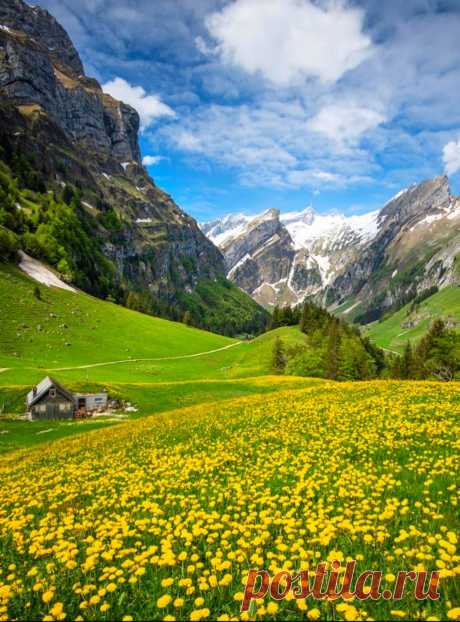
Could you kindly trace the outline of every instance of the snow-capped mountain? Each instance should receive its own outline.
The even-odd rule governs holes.
[[[338,213],[332,213],[323,215],[315,212],[311,206],[301,212],[292,212],[281,215],[280,219],[288,231],[297,249],[319,247],[330,250],[337,250],[351,244],[356,244],[371,239],[377,233],[377,226],[378,210],[361,216],[348,216]]]
[[[454,260],[460,251],[460,201],[451,195],[447,178],[440,177],[403,190],[393,197],[382,209],[361,215],[348,216],[340,213],[318,214],[311,206],[300,212],[281,213],[275,208],[253,217],[238,213],[201,225],[203,231],[223,252],[230,279],[264,305],[285,304],[296,304],[308,296],[334,307],[349,299],[365,315],[368,310],[383,310],[430,287],[451,284],[458,278]]]
[[[245,227],[252,218],[242,213],[236,214],[229,214],[220,219],[215,220],[201,224],[200,226],[204,234],[218,246],[222,244],[231,237],[235,237],[244,231]]]
[[[202,230],[224,253],[229,277],[258,301],[266,305],[281,303],[295,304],[309,294],[316,294],[330,283],[344,259],[350,259],[353,250],[372,239],[376,235],[378,211],[360,216],[347,216],[338,213],[318,214],[311,206],[302,211],[282,214],[274,208],[253,217],[242,214],[230,214],[221,219],[202,225]]]

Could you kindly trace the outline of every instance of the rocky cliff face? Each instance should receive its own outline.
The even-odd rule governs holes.
[[[68,183],[79,186],[83,194],[80,209],[87,212],[98,225],[93,234],[100,242],[105,255],[115,267],[116,278],[121,288],[148,290],[168,304],[173,304],[178,291],[191,292],[201,278],[214,279],[225,275],[224,260],[219,250],[203,234],[193,219],[185,214],[166,193],[158,189],[141,165],[138,141],[139,117],[134,109],[104,93],[96,80],[86,77],[78,54],[65,31],[47,11],[39,7],[32,7],[19,0],[0,0],[0,130],[2,142],[11,151],[33,159],[48,188],[59,188]],[[104,224],[104,213],[114,210],[120,224],[116,237]]]
[[[203,230],[218,244],[224,254],[229,277],[263,305],[286,304],[297,304],[307,296],[320,296],[339,269],[356,257],[357,252],[371,236],[375,226],[376,214],[348,219],[338,214],[323,216],[316,214],[311,207],[302,212],[283,214],[273,209],[252,219],[243,215],[225,217],[220,221],[202,225]]]
[[[302,212],[281,215],[275,209],[253,219],[240,215],[202,226],[211,238],[216,240],[224,254],[229,277],[263,305],[296,304],[309,297],[336,310],[343,303],[365,321],[377,318],[388,308],[397,306],[434,287],[442,287],[460,282],[460,276],[456,259],[460,252],[460,200],[452,196],[447,177],[438,177],[402,191],[378,212],[348,218],[340,214],[318,215],[310,207]]]
[[[451,194],[447,177],[438,177],[402,191],[383,208],[379,214],[377,234],[354,262],[349,264],[336,276],[326,294],[328,303],[339,304],[352,297],[359,308],[359,314],[364,321],[370,321],[379,317],[386,309],[399,306],[433,287],[441,288],[460,283],[460,276],[455,262],[460,252],[460,200]]]

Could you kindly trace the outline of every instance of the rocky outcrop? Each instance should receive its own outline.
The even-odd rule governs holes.
[[[31,8],[18,0],[14,2],[17,13],[17,22],[9,9],[9,2],[0,1],[0,24],[4,25],[0,30],[0,87],[2,96],[25,110],[31,105],[38,106],[70,136],[75,146],[90,153],[102,166],[112,158],[122,161],[135,161],[140,165],[140,155],[137,138],[139,119],[137,112],[131,107],[104,94],[98,82],[84,75],[79,57],[65,32],[48,12],[39,8]],[[30,24],[27,30],[21,30]]]
[[[2,142],[10,150],[34,160],[47,187],[59,188],[67,183],[80,187],[83,193],[81,205],[98,225],[93,233],[100,241],[105,256],[113,263],[118,284],[125,289],[149,290],[167,304],[174,304],[178,292],[191,292],[200,279],[213,279],[226,276],[223,255],[202,233],[194,219],[185,214],[166,193],[157,188],[141,164],[138,141],[139,117],[134,109],[104,93],[97,81],[85,76],[81,60],[66,32],[47,11],[39,7],[32,7],[19,0],[0,0],[0,131]],[[115,234],[104,223],[104,214],[113,210],[120,224]]]
[[[52,62],[57,67],[64,66],[76,78],[84,73],[83,66],[78,53],[66,32],[53,16],[39,6],[30,6],[21,0],[3,0],[0,4],[0,25],[27,35],[28,40],[46,48]]]
[[[363,320],[377,319],[386,309],[397,307],[433,287],[441,287],[458,283],[458,275],[455,269],[455,261],[460,249],[460,201],[451,195],[447,177],[438,177],[402,191],[381,210],[378,221],[378,233],[369,245],[363,249],[356,261],[349,263],[334,280],[326,293],[328,302],[339,304],[352,296],[363,301],[359,312]]]
[[[277,294],[269,295],[271,287],[275,293],[277,287],[287,282],[295,254],[293,241],[285,228],[280,222],[278,210],[270,209],[248,223],[241,234],[224,242],[221,247],[228,271],[228,277],[236,283],[240,288],[249,293],[259,302],[266,304]],[[264,284],[268,286],[261,291],[258,290]]]
[[[225,257],[229,277],[264,305],[299,303],[308,296],[334,309],[349,300],[363,321],[377,319],[386,309],[399,306],[433,287],[459,284],[460,276],[456,259],[460,252],[460,200],[452,196],[447,177],[438,177],[401,191],[378,212],[348,218],[339,214],[317,215],[310,207],[302,212],[282,215],[276,210],[271,210],[253,220],[240,214],[236,220],[230,216],[205,228],[212,239],[215,232]]]

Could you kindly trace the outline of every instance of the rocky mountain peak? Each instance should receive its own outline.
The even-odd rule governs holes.
[[[74,143],[86,151],[89,161],[95,160],[108,172],[115,172],[122,162],[133,161],[140,167],[140,154],[138,143],[139,115],[133,108],[103,93],[98,81],[85,76],[80,58],[65,30],[47,11],[39,7],[31,7],[21,0],[0,0],[0,93],[6,98],[15,102],[21,112],[26,115],[38,110],[50,117]]]
[[[79,55],[67,33],[52,15],[46,10],[38,6],[30,6],[21,0],[0,0],[0,24],[25,33],[37,42],[46,47],[55,64],[65,66],[68,72],[77,77],[85,73]]]
[[[312,225],[316,215],[316,213],[313,207],[309,206],[303,210],[301,219],[303,223],[307,224],[308,225]]]
[[[262,304],[276,304],[297,303],[307,296],[316,296],[319,302],[336,302],[363,292],[363,298],[369,303],[375,294],[366,283],[381,270],[382,276],[378,286],[378,294],[392,305],[396,297],[407,296],[418,287],[411,275],[417,269],[411,263],[437,248],[438,239],[445,238],[451,246],[441,261],[440,255],[435,255],[431,261],[433,268],[427,287],[436,286],[434,275],[442,274],[443,282],[450,282],[460,220],[460,201],[451,196],[448,177],[442,176],[412,186],[401,191],[380,210],[358,215],[347,215],[335,212],[318,213],[310,206],[299,212],[280,213],[276,210],[268,210],[239,228],[238,235],[228,236],[223,244],[211,237],[220,247],[224,254],[230,278]],[[388,294],[388,288],[405,278],[401,273],[407,276],[407,283],[395,294]]]
[[[379,215],[379,223],[382,228],[395,225],[399,226],[405,223],[413,222],[428,216],[436,214],[450,208],[452,201],[452,197],[450,189],[449,181],[447,176],[440,176],[433,179],[424,181],[414,185],[400,192],[384,206]]]
[[[257,216],[251,221],[250,226],[255,226],[261,222],[274,221],[279,221],[280,215],[280,210],[273,208],[268,209],[258,216]]]

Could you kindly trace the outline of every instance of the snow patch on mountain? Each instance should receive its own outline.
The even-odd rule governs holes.
[[[367,242],[376,235],[378,228],[378,211],[373,211],[366,214],[349,216],[336,212],[322,214],[316,213],[310,205],[304,211],[283,213],[279,214],[278,210],[270,209],[256,216],[252,217],[242,213],[230,214],[219,219],[199,225],[206,236],[218,246],[222,247],[245,232],[249,225],[254,226],[265,220],[270,220],[278,217],[289,233],[293,241],[296,251],[303,248],[310,249],[313,243],[319,240],[325,240],[328,246],[334,245],[335,247],[355,241]]]
[[[313,243],[321,239],[327,241],[329,246],[333,245],[337,247],[349,242],[351,236],[355,236],[357,241],[368,241],[376,235],[378,227],[377,223],[379,211],[375,211],[359,216],[346,216],[340,213],[318,214],[309,207],[301,212],[292,212],[281,216],[280,220],[285,226],[294,242],[296,250],[304,248],[309,249]]]
[[[223,218],[200,224],[200,227],[204,234],[217,246],[221,246],[230,240],[235,238],[243,232],[246,226],[254,218],[242,213],[237,213],[235,214],[229,214],[223,217]]]
[[[227,276],[231,279],[232,277],[238,269],[248,261],[252,259],[251,255],[247,254],[235,264],[229,272]]]

